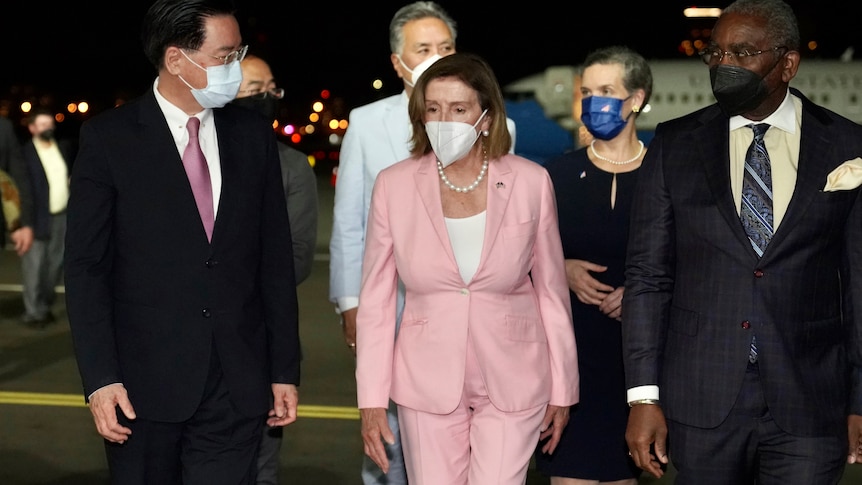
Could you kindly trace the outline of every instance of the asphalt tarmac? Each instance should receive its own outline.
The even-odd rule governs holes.
[[[0,485],[108,485],[108,476],[102,440],[96,433],[89,410],[85,406],[72,348],[62,291],[55,309],[56,322],[43,329],[28,328],[18,321],[23,309],[20,292],[20,263],[13,251],[0,251]],[[320,212],[318,251],[312,274],[298,289],[301,325],[300,329],[304,357],[298,421],[287,427],[280,457],[280,484],[285,485],[355,485],[361,483],[359,473],[363,454],[355,399],[354,358],[344,344],[337,316],[327,299],[328,281],[328,243],[331,224],[333,190],[328,175],[319,178]],[[862,485],[862,464],[848,468],[841,485]],[[672,483],[673,469],[662,480],[642,477],[639,484],[666,485]],[[530,468],[527,485],[545,485],[550,482]]]

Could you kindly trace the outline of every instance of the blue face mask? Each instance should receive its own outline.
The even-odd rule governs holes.
[[[630,98],[621,99],[598,96],[590,96],[582,99],[582,109],[581,120],[591,135],[598,139],[605,140],[610,140],[619,134],[626,125],[628,121],[628,117],[622,118],[622,107],[625,101]]]

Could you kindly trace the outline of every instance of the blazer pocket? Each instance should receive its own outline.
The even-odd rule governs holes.
[[[514,341],[529,342],[541,342],[543,343],[547,341],[546,335],[540,319],[534,317],[517,315],[505,315],[506,332],[507,338]]]
[[[670,308],[670,316],[669,329],[674,332],[688,336],[695,336],[698,332],[699,313],[673,306]]]
[[[504,226],[502,229],[503,236],[507,239],[532,236],[536,234],[537,230],[538,222],[537,220],[532,220],[526,222]]]

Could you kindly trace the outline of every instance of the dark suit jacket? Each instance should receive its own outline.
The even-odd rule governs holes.
[[[737,215],[730,186],[728,120],[715,105],[658,126],[642,166],[632,214],[623,309],[624,350],[627,387],[659,384],[663,409],[669,419],[699,427],[714,427],[722,422],[735,402],[745,374],[752,329],[757,335],[760,374],[766,401],[776,422],[784,431],[801,435],[846,434],[846,412],[862,413],[862,315],[854,307],[862,298],[862,203],[859,189],[824,193],[827,175],[844,162],[862,155],[862,127],[815,105],[794,90],[803,102],[799,162],[796,186],[785,215],[761,260],[754,252]]]
[[[35,239],[46,239],[50,237],[50,222],[49,183],[42,163],[32,139],[32,137],[23,144],[22,152],[33,201],[32,227]],[[57,140],[57,144],[68,169],[75,157],[73,145],[70,140]]]
[[[82,125],[78,155],[72,169],[66,248],[66,298],[72,335],[85,395],[113,382],[123,382],[139,417],[172,422],[188,419],[199,403],[210,366],[211,352],[216,349],[233,404],[240,413],[250,416],[266,413],[271,399],[271,382],[299,384],[298,317],[290,231],[274,134],[260,117],[245,109],[230,105],[214,111],[223,180],[212,240],[208,243],[178,151],[152,90],[140,99],[101,114]]]

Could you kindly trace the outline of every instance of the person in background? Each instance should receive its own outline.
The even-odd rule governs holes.
[[[410,156],[411,131],[407,105],[415,83],[427,67],[440,58],[454,53],[457,34],[456,23],[439,4],[429,1],[416,1],[399,8],[389,24],[390,58],[393,68],[403,84],[402,92],[351,110],[348,127],[341,148],[335,190],[332,234],[330,241],[330,273],[329,296],[340,314],[345,341],[349,349],[355,353],[356,339],[356,317],[359,300],[363,255],[366,241],[365,233],[373,184],[379,171]],[[387,484],[391,485],[406,484],[407,480],[402,455],[396,409],[392,403],[388,415],[394,440],[386,446],[390,467],[386,475],[365,455],[361,473],[363,485]],[[403,293],[398,300],[398,316],[403,302]]]
[[[862,299],[862,174],[862,126],[814,104],[795,88],[788,88],[801,63],[799,30],[793,9],[781,0],[737,0],[722,11],[700,56],[708,67],[716,104],[658,125],[639,173],[632,210],[623,305],[623,352],[630,414],[625,438],[637,466],[659,478],[672,459],[678,484],[837,484],[846,464],[862,460],[862,313],[855,308]]]
[[[641,108],[649,102],[653,83],[650,67],[642,56],[628,47],[612,46],[596,50],[588,55],[581,67],[582,121],[593,137],[590,145],[549,161],[546,166],[554,185],[577,345],[581,388],[580,401],[574,410],[555,453],[547,454],[536,449],[536,470],[550,477],[551,485],[591,485],[600,484],[635,485],[640,472],[627,453],[625,434],[629,408],[626,404],[620,321],[629,215],[638,171],[646,149],[637,136],[636,120]]]
[[[0,167],[9,177],[15,185],[18,194],[17,207],[18,211],[17,220],[7,221],[4,211],[0,211],[0,243],[5,245],[7,237],[19,257],[24,255],[31,247],[34,239],[32,226],[33,202],[27,175],[27,171],[24,165],[20,143],[12,123],[8,118],[0,117]]]
[[[268,120],[250,110],[228,104],[236,95],[242,80],[240,63],[246,52],[230,0],[156,0],[145,13],[141,37],[147,57],[158,72],[151,89],[138,99],[95,116],[81,125],[79,153],[72,167],[66,246],[66,300],[73,343],[84,390],[98,432],[104,439],[112,484],[254,484],[263,425],[284,426],[296,421],[301,360],[296,289],[290,226],[281,178],[276,139]]]
[[[279,140],[278,147],[282,179],[290,224],[295,273],[297,286],[306,280],[311,273],[317,237],[318,213],[318,201],[316,177],[306,155]],[[271,122],[276,119],[279,104],[285,93],[284,88],[278,88],[269,64],[258,56],[248,55],[240,62],[243,78],[237,97],[231,104],[247,107],[259,113]],[[284,428],[280,426],[264,427],[258,459],[257,485],[276,485],[278,481],[279,456]]]
[[[34,239],[31,249],[21,257],[24,308],[23,323],[39,329],[56,320],[51,310],[56,300],[56,286],[61,282],[66,228],[66,210],[69,194],[69,166],[74,158],[74,147],[70,140],[57,140],[55,136],[55,123],[53,113],[46,108],[35,108],[28,114],[28,128],[32,138],[24,143],[22,151],[33,202],[33,215],[32,219]]]
[[[386,416],[390,398],[397,406],[408,481],[417,484],[523,484],[537,440],[548,438],[544,451],[552,453],[569,418],[569,407],[578,401],[577,355],[553,190],[547,171],[534,162],[510,153],[511,143],[501,90],[489,65],[477,55],[457,53],[434,62],[417,82],[409,103],[412,157],[380,171],[373,188],[357,321],[357,391],[365,453],[385,472],[390,468],[384,444],[395,440]],[[403,316],[397,340],[393,340],[399,280],[405,289]]]

